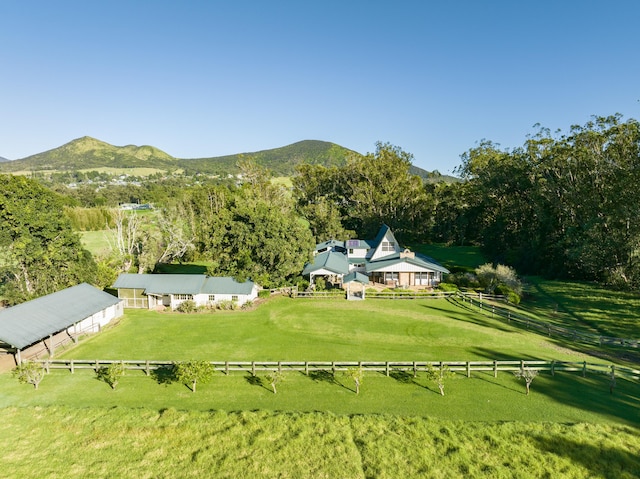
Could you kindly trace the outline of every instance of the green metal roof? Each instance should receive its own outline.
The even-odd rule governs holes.
[[[349,271],[349,266],[347,258],[345,254],[338,252],[332,252],[328,251],[316,255],[313,262],[306,265],[303,271],[303,275],[308,275],[316,271],[323,269],[330,271],[336,274],[347,274]]]
[[[403,263],[407,263],[433,271],[445,273],[449,273],[449,270],[444,267],[430,258],[417,254],[416,254],[414,258],[407,257],[403,258],[399,257],[401,253],[396,253],[384,257],[372,262],[366,262],[365,269],[367,273],[375,271],[392,265]]]
[[[253,282],[248,280],[243,283],[239,283],[230,277],[210,277],[198,274],[121,274],[112,287],[119,289],[143,289],[146,294],[164,295],[169,294],[250,294],[254,286]]]
[[[121,300],[86,283],[82,284],[23,303],[0,311],[0,340],[16,348],[21,349],[61,331],[113,305],[118,304]]]
[[[358,282],[362,284],[367,284],[369,283],[369,279],[366,275],[359,272],[354,271],[344,276],[343,281],[344,285],[345,284],[352,282]]]

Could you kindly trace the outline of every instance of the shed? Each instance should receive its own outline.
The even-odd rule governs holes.
[[[78,285],[0,311],[0,340],[17,355],[20,363],[20,351],[42,340],[52,357],[55,349],[53,337],[62,333],[61,342],[65,339],[76,340],[79,335],[98,331],[113,319],[123,315],[123,301],[86,283]],[[44,342],[49,338],[49,346]]]

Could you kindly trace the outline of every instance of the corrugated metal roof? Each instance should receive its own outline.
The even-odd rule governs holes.
[[[333,272],[337,274],[347,274],[349,271],[349,265],[345,254],[337,252],[326,251],[315,256],[313,263],[308,263],[303,270],[303,275],[307,275],[321,269],[325,269]]]
[[[240,283],[229,277],[209,277],[205,275],[191,274],[121,274],[112,287],[118,289],[144,289],[145,293],[158,295],[171,294],[250,294],[255,284],[250,280]]]
[[[344,276],[343,281],[344,284],[346,284],[354,281],[363,284],[367,284],[369,283],[369,279],[366,275],[359,272],[354,271]]]
[[[107,308],[120,302],[121,300],[86,283],[82,284],[54,293],[0,311],[0,340],[14,347],[21,349],[53,334],[63,330]]]
[[[230,277],[208,277],[201,292],[207,294],[232,294],[247,295],[251,293],[255,285],[253,281],[248,280],[243,283],[239,283],[234,279]]]
[[[367,273],[375,271],[382,268],[406,262],[429,270],[445,273],[449,273],[449,270],[433,260],[429,261],[427,257],[416,254],[414,258],[407,257],[401,258],[399,253],[395,253],[379,259],[375,261],[369,262],[364,266]]]

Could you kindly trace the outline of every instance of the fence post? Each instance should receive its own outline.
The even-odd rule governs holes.
[[[252,369],[251,370],[252,375],[254,378],[256,374],[255,371],[255,361],[252,361],[251,366]]]
[[[149,376],[150,374],[150,365],[149,360],[146,360],[145,363],[145,370],[146,376]]]
[[[389,377],[389,362],[386,362],[385,364],[385,368],[386,376]]]
[[[99,369],[99,360],[96,359],[95,362],[95,372],[98,373]]]
[[[587,362],[585,361],[584,360],[583,365],[582,376],[585,377],[586,377]]]
[[[336,368],[335,370],[335,363],[333,360],[331,364],[332,369],[332,373],[335,377]]]
[[[467,361],[466,366],[467,377],[470,378],[471,374],[470,363],[471,362]]]
[[[229,362],[227,361],[225,361],[225,375],[228,375],[229,373]]]
[[[555,360],[552,360],[551,365],[551,375],[554,376],[555,374]]]
[[[281,373],[282,373],[282,370],[281,361],[278,361],[278,372]]]
[[[417,376],[417,365],[415,361],[413,363],[413,377],[416,378]]]
[[[308,362],[309,361],[305,361],[305,375],[307,376],[309,375]]]
[[[70,363],[70,370],[71,374],[74,374],[74,360],[71,360]]]
[[[494,360],[494,378],[497,378],[498,372],[498,361],[496,360]]]
[[[510,310],[508,313],[508,321],[510,324],[511,315]]]

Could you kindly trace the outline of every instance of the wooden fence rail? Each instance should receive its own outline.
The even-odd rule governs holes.
[[[525,368],[540,371],[549,371],[552,375],[558,372],[579,372],[584,376],[588,374],[603,374],[636,381],[640,380],[640,370],[613,365],[583,362],[552,361],[542,360],[489,360],[487,361],[413,361],[409,362],[387,361],[294,361],[211,361],[214,370],[228,375],[234,372],[244,372],[255,376],[257,372],[276,371],[295,371],[308,375],[317,371],[336,373],[360,367],[366,371],[380,373],[390,376],[397,374],[411,374],[415,377],[418,373],[427,371],[429,367],[438,368],[448,367],[451,371],[463,374],[470,378],[472,372],[492,372],[495,378],[499,372],[513,372]],[[91,370],[96,371],[113,363],[122,364],[125,370],[133,370],[144,371],[147,375],[156,370],[172,368],[177,362],[171,361],[131,360],[107,360],[51,359],[37,361],[45,368],[48,374],[51,370],[69,370],[72,374],[77,370]]]
[[[611,337],[594,334],[560,326],[530,318],[507,309],[493,303],[484,303],[482,295],[471,295],[467,293],[458,293],[455,297],[455,299],[471,304],[484,312],[501,317],[509,322],[513,322],[525,327],[527,330],[535,330],[551,336],[558,336],[575,341],[600,345],[619,346],[633,348],[638,348],[640,343],[639,339],[630,339]]]

